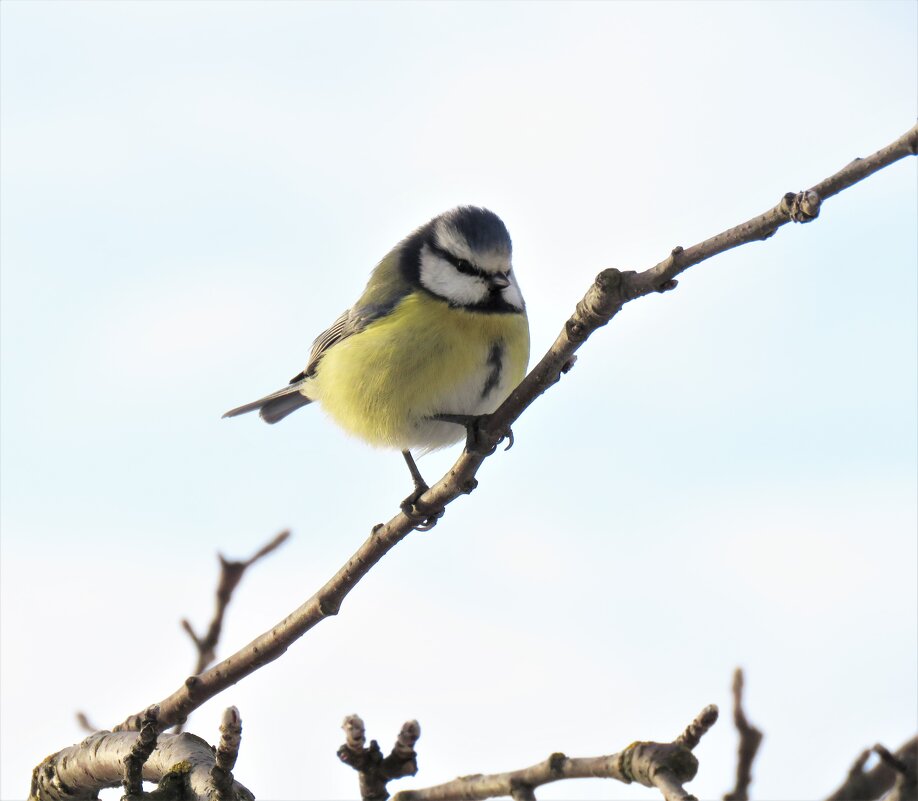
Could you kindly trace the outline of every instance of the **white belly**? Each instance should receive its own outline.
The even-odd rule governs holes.
[[[506,348],[501,344],[495,344],[482,362],[480,368],[470,374],[465,382],[440,396],[436,404],[438,414],[481,415],[493,413],[516,385],[506,364]],[[463,425],[433,420],[427,415],[417,417],[413,427],[416,434],[411,443],[404,446],[420,453],[428,452],[465,440],[466,430]]]

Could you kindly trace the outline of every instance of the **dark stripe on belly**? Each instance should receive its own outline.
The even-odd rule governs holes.
[[[504,345],[502,340],[497,340],[492,345],[488,356],[487,363],[491,367],[481,392],[481,398],[485,399],[499,384],[502,372],[502,362],[504,351]]]

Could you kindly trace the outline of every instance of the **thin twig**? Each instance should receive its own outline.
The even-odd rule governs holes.
[[[903,745],[893,755],[881,746],[875,746],[862,752],[855,761],[842,785],[827,797],[826,801],[873,801],[882,797],[895,785],[904,767],[906,777],[911,776],[913,789],[918,775],[918,735]],[[880,761],[871,770],[865,770],[866,763],[873,752],[881,756]],[[902,795],[900,801],[905,801],[908,795]],[[892,757],[892,760],[884,758],[884,753]]]
[[[907,761],[891,753],[882,745],[876,744],[873,749],[880,757],[883,763],[895,771],[896,775],[895,785],[889,794],[884,797],[884,801],[918,801],[918,769],[914,758]]]
[[[888,750],[886,747],[879,743],[874,745],[871,750],[879,756],[882,762],[894,770],[897,774],[907,775],[909,771],[909,765],[902,759]]]
[[[231,801],[234,779],[232,772],[240,750],[242,728],[240,715],[238,709],[234,706],[228,708],[224,711],[220,726],[221,737],[215,753],[215,763],[210,772],[216,792],[216,801]]]
[[[734,673],[733,694],[734,723],[740,738],[738,751],[735,789],[724,796],[724,801],[748,801],[748,792],[752,779],[752,765],[763,738],[762,732],[748,721],[743,710],[742,702],[743,698],[744,676],[741,668],[737,668]]]
[[[340,760],[358,772],[361,801],[386,801],[389,797],[387,786],[389,781],[415,775],[418,769],[416,753],[413,748],[420,736],[420,727],[416,719],[404,723],[389,755],[384,758],[376,740],[371,741],[370,746],[366,747],[365,727],[362,719],[357,715],[348,715],[342,725],[346,735],[346,742],[338,749],[337,754]]]
[[[77,711],[75,716],[78,724],[82,729],[88,733],[92,733],[98,731],[100,727],[97,727],[91,722],[86,714],[82,711]]]
[[[222,554],[218,554],[221,570],[216,592],[215,612],[205,636],[200,638],[195,632],[187,619],[182,619],[181,624],[198,649],[198,657],[194,674],[200,673],[215,659],[215,651],[221,632],[225,612],[234,591],[241,580],[247,568],[282,545],[290,537],[290,532],[285,530],[281,532],[248,559],[243,561],[229,561]]]
[[[234,591],[249,567],[275,550],[289,538],[290,532],[286,530],[279,533],[248,559],[243,561],[229,561],[222,554],[218,554],[221,570],[216,591],[215,611],[205,636],[199,637],[187,619],[181,619],[181,625],[196,647],[197,659],[193,675],[199,674],[214,661],[221,632],[225,613]],[[180,732],[185,722],[181,719],[176,726],[176,732]]]
[[[857,159],[808,191],[784,196],[775,207],[761,215],[691,247],[676,247],[664,261],[641,273],[604,270],[596,279],[547,353],[493,414],[483,420],[480,429],[482,447],[495,446],[529,405],[555,383],[571,363],[575,353],[591,334],[609,322],[625,303],[645,295],[672,290],[676,285],[675,277],[689,267],[739,245],[767,238],[787,222],[812,220],[822,201],[894,162],[918,151],[918,125],[870,157]],[[211,698],[264,665],[280,657],[296,641],[319,622],[338,613],[344,599],[359,581],[394,547],[416,528],[417,521],[401,512],[386,523],[374,526],[370,536],[330,580],[298,608],[243,648],[201,674],[187,678],[183,685],[160,702],[162,726],[174,725]],[[424,509],[439,514],[447,505],[476,487],[475,474],[489,454],[464,451],[450,470],[417,501]],[[136,729],[139,718],[133,714],[114,729]]]
[[[125,800],[138,799],[142,796],[142,781],[143,767],[157,746],[157,721],[159,710],[158,706],[154,705],[147,709],[144,714],[138,737],[123,761],[124,767],[123,784]]]
[[[572,758],[557,752],[542,762],[524,769],[498,774],[465,776],[443,784],[421,789],[401,791],[394,796],[393,801],[479,801],[489,798],[507,796],[524,801],[535,797],[535,789],[545,784],[565,779],[588,778],[609,778],[628,784],[633,782],[660,790],[665,801],[697,801],[683,786],[695,777],[699,764],[692,750],[717,719],[717,707],[712,705],[705,708],[672,743],[634,742],[621,752],[606,756],[586,758]]]

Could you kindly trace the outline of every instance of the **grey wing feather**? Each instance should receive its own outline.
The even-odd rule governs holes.
[[[309,360],[305,369],[291,380],[291,384],[313,375],[323,355],[328,349],[352,335],[361,331],[370,323],[389,313],[412,289],[411,283],[404,278],[400,265],[402,257],[403,241],[387,254],[376,266],[366,288],[357,303],[338,317],[333,324],[314,341]]]
[[[341,314],[329,328],[317,337],[314,341],[307,366],[303,371],[291,379],[290,383],[294,384],[313,374],[322,356],[330,347],[362,329],[370,320],[359,314],[352,308]]]
[[[314,342],[306,369],[293,378],[288,386],[257,400],[230,410],[223,417],[232,417],[258,410],[262,419],[271,424],[276,423],[300,407],[311,403],[311,399],[300,392],[315,369],[322,356],[332,345],[361,330],[370,320],[375,319],[375,315],[362,315],[350,309],[340,316],[331,327],[321,334]]]
[[[395,306],[402,296],[398,296],[385,305],[378,305],[366,306],[360,308],[354,307],[342,313],[330,327],[315,339],[306,368],[290,380],[291,385],[313,375],[322,357],[326,351],[336,344],[361,331],[370,323],[386,314]]]
[[[372,279],[357,304],[340,315],[330,327],[315,339],[306,368],[292,379],[289,386],[255,401],[225,412],[224,417],[232,417],[256,410],[260,410],[260,415],[267,423],[276,423],[297,409],[313,401],[301,392],[316,369],[323,356],[332,346],[361,331],[373,321],[388,314],[411,290],[411,285],[401,277],[399,266],[402,242],[376,266]]]
[[[305,382],[300,381],[257,400],[230,410],[223,415],[224,418],[236,416],[258,410],[265,421],[272,424],[277,422],[304,405],[311,403],[311,399],[300,393],[300,389]]]

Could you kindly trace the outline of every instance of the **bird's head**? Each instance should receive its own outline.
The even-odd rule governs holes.
[[[512,248],[510,236],[504,224],[496,214],[483,208],[462,206],[441,214],[421,229],[417,279],[424,289],[457,307],[467,307],[484,311],[522,312],[525,307],[512,267]]]

